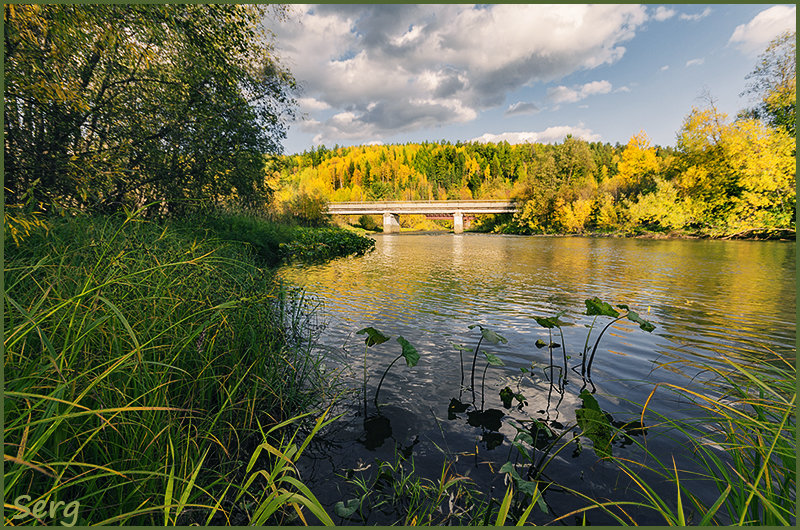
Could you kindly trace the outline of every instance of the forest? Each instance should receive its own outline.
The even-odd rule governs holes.
[[[500,233],[662,232],[719,236],[784,229],[794,231],[796,210],[796,129],[795,33],[782,35],[768,47],[743,87],[758,103],[732,117],[718,110],[713,95],[703,94],[703,104],[690,109],[676,135],[676,146],[652,145],[645,131],[635,132],[625,145],[586,141],[570,136],[555,144],[462,143],[436,142],[327,148],[323,145],[293,156],[269,156],[267,162],[267,185],[274,193],[275,207],[305,211],[327,201],[397,200],[516,199],[522,208],[512,217],[484,220],[483,226]]]

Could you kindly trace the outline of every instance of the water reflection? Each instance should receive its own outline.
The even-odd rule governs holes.
[[[795,340],[795,243],[732,241],[671,241],[503,236],[402,234],[378,236],[375,252],[361,258],[346,258],[323,265],[283,268],[279,274],[289,283],[301,286],[325,302],[320,318],[328,325],[321,337],[324,346],[338,353],[334,364],[354,367],[353,387],[361,388],[360,370],[365,360],[354,331],[371,325],[392,336],[404,335],[422,355],[416,367],[390,370],[381,389],[381,407],[369,418],[356,403],[337,442],[339,449],[323,481],[367,456],[391,459],[396,448],[413,453],[421,469],[437,469],[445,451],[450,456],[482,450],[481,462],[490,462],[491,472],[480,467],[467,470],[474,479],[492,482],[515,442],[530,447],[530,477],[546,462],[574,488],[585,487],[574,468],[602,467],[595,450],[631,451],[648,427],[637,423],[642,405],[657,382],[687,384],[702,376],[670,363],[675,360],[718,356],[720,352],[793,352]],[[586,316],[584,300],[593,296],[632,307],[658,327],[645,334],[634,321],[598,321],[594,333],[608,325],[599,347],[587,346],[592,362],[582,354],[593,317]],[[369,348],[365,361],[370,369],[369,393],[373,392],[383,369],[398,353],[394,340]],[[472,383],[471,367],[478,339],[475,323],[508,338],[508,343],[482,344],[479,349],[497,357],[504,365],[488,367],[481,352]],[[587,430],[594,433],[593,451],[585,451],[577,440],[573,450],[549,459],[562,443]],[[679,417],[685,412],[670,402],[652,402],[651,410]],[[535,317],[561,313],[561,329],[541,327]],[[611,487],[596,476],[599,491]],[[648,440],[648,447],[656,452],[659,442]]]

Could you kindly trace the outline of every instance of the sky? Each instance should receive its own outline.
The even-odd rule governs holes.
[[[771,40],[782,32],[796,30],[796,6],[767,4],[563,5],[516,4],[478,5],[418,4],[292,5],[288,20],[266,20],[267,26],[274,34],[277,55],[299,83],[298,119],[291,124],[283,146],[287,155],[318,147],[434,141],[561,142],[567,134],[593,141],[627,144],[631,136],[644,130],[653,145],[674,146],[677,133],[691,108],[704,106],[704,94],[711,94],[718,109],[733,118],[740,109],[753,105],[752,96],[740,94],[748,87],[746,78]]]

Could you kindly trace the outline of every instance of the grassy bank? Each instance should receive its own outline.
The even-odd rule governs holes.
[[[295,444],[277,431],[265,437],[268,428],[301,413],[315,411],[331,388],[329,379],[304,340],[302,299],[276,283],[264,265],[298,257],[328,258],[350,252],[354,245],[331,243],[350,236],[331,229],[315,235],[308,229],[261,223],[251,217],[207,217],[204,225],[148,222],[134,216],[57,218],[19,232],[18,245],[6,230],[4,275],[5,473],[6,524],[102,524],[246,523],[270,493],[298,488],[290,482],[257,480],[247,487],[249,477],[265,467],[273,471],[276,457],[263,455],[247,464],[257,447],[269,441],[280,451]],[[35,509],[53,502],[79,503],[73,518],[62,503],[54,513]],[[261,519],[276,522],[269,510],[260,510]],[[352,239],[361,253],[370,243]],[[295,496],[298,517],[301,503]]]

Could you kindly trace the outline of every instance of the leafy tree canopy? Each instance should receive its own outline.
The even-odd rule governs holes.
[[[263,154],[278,151],[294,104],[291,94],[295,80],[278,62],[269,37],[260,26],[269,6],[209,4],[127,5],[6,5],[4,9],[5,31],[5,182],[9,204],[32,192],[40,202],[103,211],[156,201],[170,212],[206,200],[260,201],[268,191],[263,184]]]

